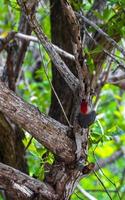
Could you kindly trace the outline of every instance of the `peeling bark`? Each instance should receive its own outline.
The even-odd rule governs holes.
[[[3,190],[7,190],[7,192],[11,194],[10,198],[11,198],[14,200],[36,200],[59,200],[57,195],[52,187],[40,181],[28,176],[20,171],[8,166],[1,163],[0,164],[0,184]]]

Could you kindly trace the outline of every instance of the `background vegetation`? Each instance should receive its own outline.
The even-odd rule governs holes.
[[[124,159],[125,147],[125,97],[124,88],[122,89],[117,85],[109,84],[107,83],[101,91],[97,107],[97,118],[95,123],[91,127],[91,133],[89,145],[89,162],[97,162],[97,160],[109,158],[119,150],[123,150],[123,155],[109,164],[107,163],[104,168],[98,170],[96,175],[92,174],[80,181],[80,186],[91,195],[97,199],[109,199],[107,192],[108,191],[113,200],[119,199],[119,194],[123,200],[125,199],[125,163]],[[31,42],[27,51],[21,74],[21,79],[17,84],[17,93],[28,102],[38,107],[41,112],[48,113],[51,99],[51,88],[47,76],[46,78],[45,68],[51,81],[51,61],[41,45]],[[102,24],[107,26],[107,32],[111,37],[116,31],[122,39],[119,44],[124,48],[125,46],[124,36],[125,37],[125,0],[107,0],[107,4],[102,13],[95,11],[94,14],[97,18],[103,22]],[[52,163],[54,158],[52,154],[34,139],[32,141],[28,148],[27,145],[31,137],[28,133],[24,133],[26,137],[23,139],[26,149],[26,156],[30,175],[43,181],[44,175],[44,167],[45,163]],[[0,27],[1,37],[12,30],[17,31],[19,21],[20,11],[15,0],[0,0]],[[41,5],[37,13],[40,22],[47,36],[51,39],[49,1],[41,1]],[[80,10],[86,13],[90,10],[93,3],[93,0],[85,0],[79,3],[74,0],[71,1],[75,10]],[[92,59],[96,52],[100,51],[100,47],[93,52],[89,49],[85,49],[89,56],[87,61],[92,71],[94,70]],[[89,199],[83,195],[78,188],[77,188],[71,199],[73,200],[80,199]],[[116,58],[124,63],[124,57],[119,51],[115,50],[114,54]],[[40,61],[38,69],[34,71],[34,65],[38,58]],[[114,72],[117,67],[117,63],[112,63],[112,67]],[[5,52],[2,52],[1,58],[2,60],[6,56]],[[87,30],[94,31],[91,27]],[[102,65],[107,66],[107,61]],[[121,13],[117,17],[117,13]],[[120,22],[118,19],[120,16]]]

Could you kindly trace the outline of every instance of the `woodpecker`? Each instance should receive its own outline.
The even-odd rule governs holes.
[[[80,112],[78,116],[78,122],[82,129],[83,128],[88,128],[95,120],[96,116],[96,112],[93,110],[91,108],[87,101],[83,100],[82,101],[80,107]]]

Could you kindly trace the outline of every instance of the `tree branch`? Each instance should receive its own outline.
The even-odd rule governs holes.
[[[111,44],[112,44],[112,46],[116,48],[125,56],[125,52],[123,48],[117,44],[117,42],[113,39],[105,32],[98,26],[93,22],[85,17],[86,16],[76,13],[76,15],[82,19],[83,19],[83,21],[90,25],[92,27],[99,32],[99,34],[103,35],[106,40]]]
[[[37,37],[24,34],[20,33],[16,33],[15,36],[15,37],[19,39],[23,39],[27,41],[32,41],[38,43],[39,43],[39,39]],[[58,47],[57,45],[52,44],[55,50],[61,55],[67,58],[69,58],[69,59],[74,61],[75,59],[74,55],[71,54]]]
[[[94,196],[90,195],[87,191],[86,193],[86,189],[85,191],[78,183],[77,188],[83,195],[84,196],[88,199],[91,200],[97,200]]]
[[[123,80],[125,83],[125,73],[123,73],[119,75],[113,75],[109,76],[108,80],[106,81],[109,83],[114,84],[121,83]]]
[[[67,163],[68,163],[72,162],[75,158],[75,154],[73,150],[74,146],[73,142],[66,136],[66,133],[68,129],[68,127],[63,125],[57,121],[40,113],[40,111],[33,106],[29,104],[24,102],[20,97],[16,96],[16,94],[8,89],[1,80],[0,82],[0,111],[7,115],[11,120],[18,124],[22,128],[31,133],[34,138],[35,138],[46,147],[61,158]]]
[[[95,44],[96,45],[100,45],[100,47],[101,47],[103,52],[108,56],[115,62],[117,63],[119,68],[124,71],[125,71],[125,66],[123,62],[118,60],[115,55],[114,55],[111,53],[106,49],[101,46],[94,38],[95,37],[90,36],[92,35],[88,33],[90,32],[87,31],[87,29],[85,30],[87,34],[90,38]]]
[[[99,24],[100,23],[100,19],[94,14],[96,12],[94,11],[101,13],[102,13],[102,12],[105,8],[106,4],[106,0],[94,0],[94,2],[91,8],[88,12],[86,16],[87,19],[92,20],[93,20],[94,23]],[[86,28],[88,28],[89,24],[87,24]]]
[[[36,196],[38,198],[36,199],[44,200],[48,199],[49,200],[54,200],[58,199],[58,195],[56,194],[55,193],[53,188],[47,184],[44,183],[29,176],[7,165],[0,163],[0,187],[8,192],[13,195],[13,199],[18,199],[22,200],[27,199],[35,199]]]
[[[37,36],[39,40],[51,58],[52,61],[55,65],[57,69],[68,85],[71,89],[73,91],[75,91],[78,85],[78,80],[74,75],[69,69],[61,58],[53,47],[53,45],[49,41],[47,37],[43,32],[36,18],[34,13],[31,14],[30,10],[28,10],[28,7],[26,5],[24,0],[18,0],[18,2],[22,10],[26,15],[28,22],[29,20],[30,25]]]

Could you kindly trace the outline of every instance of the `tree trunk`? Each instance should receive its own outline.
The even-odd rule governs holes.
[[[72,54],[73,54],[73,45],[72,43],[69,29],[67,28],[68,26],[67,18],[64,15],[60,0],[50,0],[51,23],[51,33],[52,43],[58,46],[64,50]],[[61,76],[53,64],[52,67],[52,82],[55,89],[62,104],[68,118],[69,119],[72,112],[73,100],[73,94],[67,84]],[[49,111],[50,116],[64,124],[67,124],[67,122],[62,111],[60,106],[53,92],[52,93],[51,100],[50,113]],[[77,73],[75,65],[75,62],[72,61],[66,58],[63,58],[64,61],[72,72],[76,75]]]

